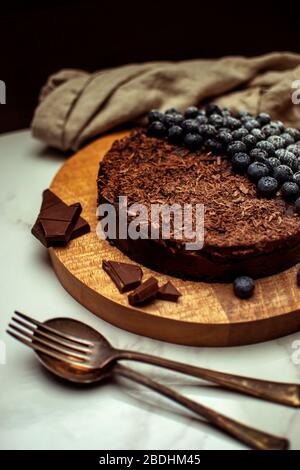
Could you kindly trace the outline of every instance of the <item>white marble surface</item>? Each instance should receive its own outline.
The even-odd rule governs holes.
[[[6,344],[6,364],[0,364],[0,449],[233,449],[247,448],[221,433],[212,429],[188,412],[147,390],[123,380],[82,390],[64,384],[55,380],[39,366],[32,352],[5,334],[5,329],[14,309],[21,309],[42,320],[53,316],[68,316],[79,319],[102,331],[115,346],[140,350],[193,364],[256,377],[300,383],[300,366],[292,362],[293,342],[300,339],[300,333],[277,340],[253,346],[229,348],[195,348],[172,345],[127,333],[97,318],[75,301],[60,285],[49,263],[47,252],[30,234],[30,228],[34,221],[40,205],[42,190],[49,186],[51,179],[64,160],[63,156],[55,151],[47,149],[40,143],[32,139],[28,130],[0,136],[0,239],[0,339]],[[203,386],[196,380],[150,367],[138,365],[138,367],[196,400],[245,423],[290,438],[292,449],[300,449],[300,411],[219,390],[211,386]]]

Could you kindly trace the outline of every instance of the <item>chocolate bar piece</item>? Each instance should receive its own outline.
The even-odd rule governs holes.
[[[103,270],[109,275],[116,286],[121,293],[123,293],[133,289],[140,285],[143,274],[141,269],[139,266],[126,263],[117,262],[113,261],[107,261],[103,260],[102,265]]]
[[[69,206],[65,203],[51,191],[47,189],[43,193],[43,199],[40,213],[31,231],[34,236],[46,247],[55,246],[64,246],[69,240],[80,236],[90,231],[90,225],[82,218],[79,215],[82,209],[81,205],[78,203]]]
[[[156,278],[152,277],[151,277],[144,282],[131,293],[128,296],[128,300],[130,305],[133,305],[145,303],[155,297],[158,290],[158,282]]]
[[[158,299],[176,302],[181,295],[181,294],[169,280],[168,282],[159,288],[157,292],[156,296]]]
[[[79,205],[71,207],[68,206],[63,203],[60,204],[56,204],[51,207],[47,209],[42,211],[39,216],[39,220],[41,224],[44,231],[45,237],[47,242],[69,242],[71,235],[82,209]]]

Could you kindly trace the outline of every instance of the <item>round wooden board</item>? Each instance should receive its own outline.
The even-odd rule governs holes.
[[[63,286],[74,298],[92,312],[109,322],[124,329],[139,334],[162,340],[186,345],[211,346],[229,346],[247,344],[263,341],[285,335],[300,330],[300,290],[296,284],[296,266],[280,274],[257,281],[255,295],[249,300],[241,300],[235,297],[230,284],[221,284],[186,281],[160,274],[144,267],[144,280],[151,275],[157,276],[160,284],[170,279],[182,294],[177,304],[160,300],[156,300],[143,308],[134,308],[128,305],[127,294],[121,294],[101,267],[103,259],[127,262],[131,262],[125,255],[106,241],[99,240],[96,235],[97,218],[96,213],[97,192],[96,181],[100,161],[116,139],[125,136],[124,132],[110,135],[95,141],[67,160],[55,177],[50,188],[68,204],[79,202],[83,205],[83,217],[88,219],[92,232],[70,242],[66,248],[50,248],[50,255],[56,273]]]

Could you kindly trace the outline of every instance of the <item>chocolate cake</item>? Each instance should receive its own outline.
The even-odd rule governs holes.
[[[116,238],[113,242],[118,248],[135,260],[158,271],[185,278],[191,278],[199,280],[229,282],[239,275],[246,275],[256,278],[273,274],[292,266],[300,259],[300,217],[296,212],[293,204],[285,201],[279,193],[268,199],[258,196],[256,185],[245,176],[233,172],[231,160],[225,155],[219,156],[201,149],[191,150],[182,145],[172,144],[165,139],[148,136],[145,130],[136,130],[130,135],[116,142],[105,156],[100,166],[98,178],[98,203],[108,202],[117,205],[119,196],[127,196],[128,204],[139,203],[149,206],[154,203],[165,204],[203,203],[205,208],[205,218],[204,247],[199,250],[189,251],[185,249],[185,239],[177,240],[173,232],[168,240],[122,239]]]

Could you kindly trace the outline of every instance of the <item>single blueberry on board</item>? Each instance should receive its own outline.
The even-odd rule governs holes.
[[[253,295],[255,288],[255,284],[254,280],[250,277],[246,276],[241,276],[237,278],[236,278],[233,284],[234,292],[236,296],[242,299],[246,299],[251,297]]]

